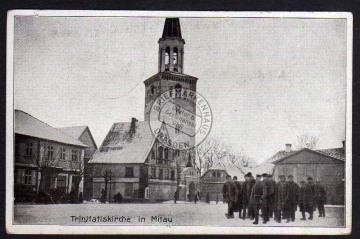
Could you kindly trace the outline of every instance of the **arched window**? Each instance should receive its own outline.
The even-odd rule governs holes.
[[[155,151],[153,149],[151,152],[151,159],[155,159]]]
[[[212,177],[216,177],[216,172],[214,172],[216,171],[212,172]]]
[[[221,173],[219,172],[217,172],[217,177],[221,177]]]
[[[170,47],[166,47],[165,50],[165,71],[169,71],[170,59]]]
[[[154,85],[151,85],[151,94],[154,94],[155,93],[155,89]]]
[[[161,145],[158,149],[158,158],[163,158],[163,148]]]
[[[169,150],[170,149],[166,148],[164,150],[164,158],[167,159],[168,159],[169,155]]]
[[[174,49],[173,55],[173,59],[174,71],[178,71],[178,49],[176,46]]]
[[[179,83],[175,85],[175,89],[181,89],[182,88],[181,83],[180,85]]]

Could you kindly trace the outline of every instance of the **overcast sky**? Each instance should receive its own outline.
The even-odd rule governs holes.
[[[184,73],[198,77],[197,91],[207,99],[212,109],[214,117],[210,138],[219,137],[236,149],[242,149],[259,162],[264,160],[285,147],[285,143],[293,143],[297,135],[309,133],[318,137],[318,148],[341,147],[345,136],[346,58],[346,20],[337,19],[221,18],[181,18],[182,35],[185,41]],[[133,117],[144,120],[144,81],[158,72],[158,40],[161,36],[165,19],[159,18],[83,17],[15,17],[14,73],[15,107],[28,113],[55,127],[88,125],[99,147],[113,122],[128,122]]]

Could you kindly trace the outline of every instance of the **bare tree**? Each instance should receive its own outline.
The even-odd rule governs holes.
[[[73,175],[72,180],[75,186],[75,188],[73,189],[76,196],[75,200],[77,201],[81,198],[79,198],[80,191],[79,193],[80,185],[80,184],[84,176],[84,163],[82,159],[81,161],[81,156],[79,159],[77,156],[76,160],[72,159],[72,158],[67,161],[69,162],[68,164],[71,171]]]
[[[114,173],[110,166],[106,166],[101,172],[101,176],[104,180],[105,188],[104,187],[105,195],[101,195],[105,197],[105,201],[106,200],[108,192],[109,183],[111,183],[111,181],[112,181],[114,177]]]
[[[237,166],[248,167],[253,167],[256,163],[252,158],[244,154],[243,150],[236,152],[228,145],[218,139],[208,139],[203,143],[199,145],[195,148],[195,167],[198,171],[200,175],[204,174],[207,170],[217,163],[220,162],[226,162]]]
[[[304,133],[304,134],[297,136],[295,141],[294,143],[294,147],[299,150],[300,149],[307,148],[311,149],[315,149],[318,141],[319,140],[318,137],[315,136],[310,134],[311,133]]]

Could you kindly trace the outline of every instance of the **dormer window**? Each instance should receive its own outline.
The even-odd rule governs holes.
[[[163,158],[163,148],[161,145],[158,149],[158,158]]]

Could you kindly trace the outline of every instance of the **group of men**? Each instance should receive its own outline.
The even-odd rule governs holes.
[[[245,175],[245,182],[240,183],[235,175],[232,180],[230,175],[227,175],[226,180],[223,186],[223,198],[228,204],[228,212],[225,214],[227,218],[234,218],[234,212],[239,212],[239,218],[245,219],[249,218],[254,221],[253,224],[258,224],[261,210],[264,225],[272,218],[280,224],[283,218],[288,223],[295,221],[295,215],[298,205],[302,216],[301,220],[306,220],[305,213],[309,213],[309,220],[313,220],[313,214],[317,205],[319,212],[319,217],[325,217],[325,210],[324,205],[326,201],[326,193],[324,188],[317,180],[316,184],[311,176],[307,178],[307,182],[301,181],[299,186],[294,180],[292,175],[287,175],[287,181],[285,175],[280,175],[277,184],[271,175],[267,174],[257,175],[255,180],[250,172]]]

